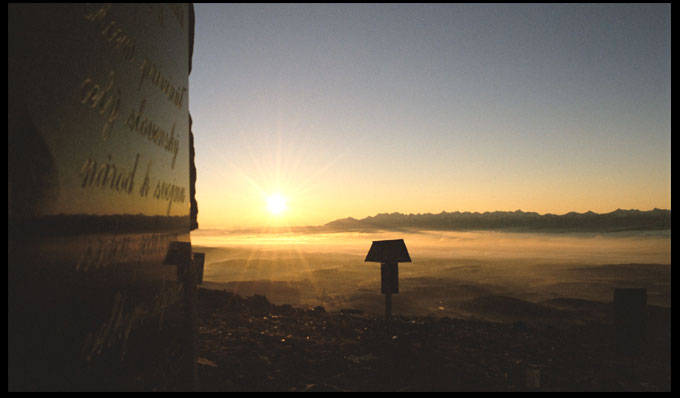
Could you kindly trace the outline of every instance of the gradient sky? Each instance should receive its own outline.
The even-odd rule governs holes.
[[[595,5],[321,4],[196,4],[196,31],[189,104],[194,123],[200,227],[262,227],[268,225],[319,225],[343,217],[361,218],[383,212],[422,213],[427,212],[517,210],[562,214],[571,211],[609,212],[619,208],[649,210],[656,207],[670,209],[671,198],[671,28],[670,5]],[[287,198],[287,211],[276,217],[267,212],[266,197],[276,191]]]

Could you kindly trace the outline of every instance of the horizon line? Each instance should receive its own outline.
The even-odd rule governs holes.
[[[584,212],[570,211],[565,213],[559,214],[547,212],[543,213],[532,211],[525,211],[520,209],[509,211],[511,210],[477,211],[459,211],[461,210],[449,211],[443,210],[438,213],[427,212],[421,213],[383,212],[361,218],[356,218],[349,216],[342,218],[337,218],[320,225],[296,225],[260,226],[234,226],[230,227],[220,226],[213,226],[202,228],[199,227],[197,231],[204,230],[225,230],[237,232],[241,231],[245,232],[260,229],[260,233],[267,233],[267,230],[275,230],[279,231],[285,229],[323,228],[336,221],[345,220],[350,220],[360,221],[376,217],[382,215],[393,215],[416,216],[428,215],[451,214],[459,213],[462,214],[478,214],[482,215],[492,213],[515,213],[536,214],[540,216],[563,216],[573,214],[583,215],[587,214],[602,215],[612,214],[618,211],[630,212],[634,211],[641,212],[666,211],[671,212],[670,208],[667,209],[655,207],[653,209],[647,210],[642,210],[633,208],[627,209],[618,208],[609,212],[599,213],[589,210]],[[201,222],[199,219],[199,226]]]

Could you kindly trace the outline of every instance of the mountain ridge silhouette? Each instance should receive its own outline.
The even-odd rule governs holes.
[[[589,211],[583,213],[571,212],[561,215],[547,213],[542,215],[535,212],[514,211],[474,212],[452,212],[408,214],[398,213],[381,213],[361,219],[349,217],[328,222],[322,227],[334,230],[379,230],[406,229],[429,230],[506,230],[531,231],[611,232],[632,231],[671,230],[671,211],[656,208],[648,211],[618,209],[609,213],[600,214]]]

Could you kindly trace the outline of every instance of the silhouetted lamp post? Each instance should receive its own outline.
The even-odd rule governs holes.
[[[412,262],[403,239],[391,240],[373,241],[372,245],[364,262],[381,262],[381,293],[385,294],[385,317],[390,320],[392,307],[391,294],[399,294],[398,275],[398,262]]]

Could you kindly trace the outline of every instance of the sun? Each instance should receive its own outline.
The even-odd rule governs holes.
[[[267,210],[273,215],[279,215],[283,213],[283,212],[287,210],[286,198],[279,193],[275,193],[270,195],[267,199]]]

